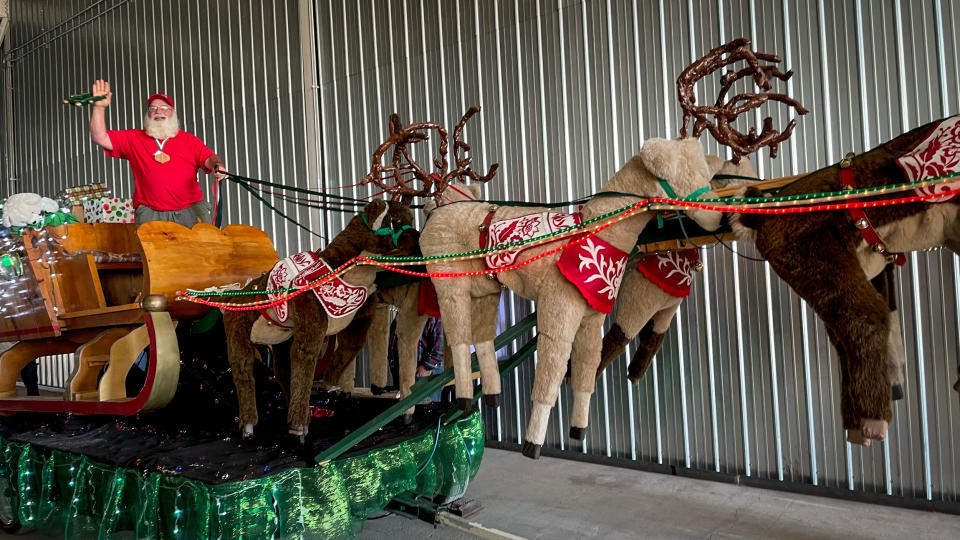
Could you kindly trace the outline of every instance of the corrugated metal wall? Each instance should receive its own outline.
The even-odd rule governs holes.
[[[757,50],[777,52],[797,74],[786,88],[811,110],[777,160],[754,158],[757,173],[766,178],[807,171],[835,162],[846,152],[865,150],[912,127],[960,111],[956,34],[960,25],[960,5],[955,1],[592,1],[425,1],[147,2],[114,0],[99,2],[13,2],[19,45],[90,7],[84,17],[113,9],[15,62],[16,190],[55,191],[68,185],[105,178],[118,194],[131,192],[125,164],[101,157],[86,136],[87,114],[59,104],[62,95],[85,90],[95,77],[110,78],[119,96],[107,115],[110,127],[138,125],[145,94],[162,89],[178,98],[183,123],[222,154],[233,171],[302,187],[351,185],[366,172],[370,152],[385,135],[387,115],[397,111],[405,122],[431,119],[452,127],[469,104],[484,107],[466,131],[476,165],[502,163],[498,178],[486,188],[489,199],[567,201],[592,193],[651,136],[675,136],[678,114],[673,80],[682,68],[708,49],[738,36],[751,37]],[[844,445],[840,427],[837,364],[820,322],[765,265],[743,258],[757,255],[749,246],[735,245],[736,257],[720,245],[703,249],[706,264],[652,371],[638,388],[626,383],[624,363],[617,362],[598,385],[587,442],[571,448],[567,440],[570,394],[564,389],[548,435],[548,444],[565,452],[785,481],[785,485],[811,485],[932,500],[956,509],[960,486],[960,397],[950,390],[958,363],[960,267],[954,254],[918,253],[899,271],[902,321],[908,359],[907,398],[898,404],[889,442],[866,449]],[[528,414],[533,365],[524,365],[504,382],[505,406],[485,413],[490,439],[519,442]],[[317,242],[232,188],[228,220],[263,226],[283,253],[314,246]],[[317,220],[281,205],[302,223],[323,234],[339,230],[343,217],[330,213]],[[504,296],[504,325],[533,309],[526,300]],[[297,27],[303,24],[305,44],[315,41],[316,73],[301,68],[315,59],[301,53]],[[716,82],[698,84],[700,100],[713,99]],[[348,188],[337,193],[363,197],[371,191]],[[773,110],[774,119],[785,126],[790,114]],[[724,151],[707,139],[711,152]]]
[[[925,122],[960,111],[956,36],[960,25],[960,4],[947,1],[589,1],[420,1],[360,2],[316,0],[315,5],[326,174],[343,179],[359,169],[384,132],[387,114],[397,111],[404,121],[431,119],[452,126],[469,104],[481,104],[484,110],[467,131],[477,165],[501,162],[500,174],[488,187],[489,198],[550,201],[570,200],[592,193],[651,136],[676,136],[678,117],[674,82],[680,70],[705,51],[738,36],[751,37],[756,50],[779,53],[797,74],[785,88],[811,110],[777,159],[754,158],[755,167],[763,178],[790,175],[835,163],[845,152],[865,150]],[[720,245],[702,249],[706,264],[651,373],[635,388],[625,380],[625,361],[616,363],[598,385],[587,441],[571,448],[567,439],[570,393],[564,389],[548,435],[548,445],[570,452],[682,466],[709,471],[957,503],[960,487],[960,399],[950,388],[957,374],[959,261],[951,253],[916,253],[899,273],[904,335],[908,355],[907,398],[897,404],[890,440],[867,449],[845,445],[839,419],[838,367],[820,321],[765,265],[743,257],[756,257],[751,246],[734,245],[737,257]],[[491,439],[519,443],[528,416],[533,364],[520,367],[504,384],[505,406],[485,413]],[[529,301],[505,296],[505,316],[508,323],[530,312]],[[704,80],[697,86],[701,102],[713,100],[718,83]],[[780,126],[790,121],[787,110],[772,111]],[[713,141],[706,141],[711,152],[723,152]]]
[[[11,6],[13,91],[15,137],[10,192],[35,191],[51,197],[67,186],[105,181],[116,195],[131,196],[133,183],[127,162],[106,157],[88,138],[89,111],[62,104],[64,96],[89,91],[95,79],[109,80],[115,97],[107,112],[107,125],[110,130],[141,127],[147,96],[158,91],[174,97],[183,129],[196,135],[223,157],[230,172],[299,187],[316,187],[316,179],[307,174],[310,139],[314,120],[305,115],[304,82],[297,1],[216,0],[149,2],[130,0],[13,1]],[[225,223],[248,223],[268,231],[281,253],[321,246],[320,240],[265,208],[237,185],[227,185]],[[309,227],[316,218],[295,205],[268,195],[267,199],[295,221]],[[201,185],[209,195],[209,178],[201,174]]]

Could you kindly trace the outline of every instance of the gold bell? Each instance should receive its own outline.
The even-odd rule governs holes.
[[[482,224],[478,225],[478,230],[481,232],[483,232],[487,230],[487,226],[485,224]]]
[[[701,271],[703,269],[703,265],[702,261],[698,261],[695,266],[695,270],[697,271]]]
[[[864,229],[869,228],[870,224],[866,218],[860,218],[855,221],[854,224],[857,229]]]
[[[852,160],[856,155],[852,152],[848,152],[840,162],[840,168],[848,168],[852,166]]]
[[[872,247],[873,251],[877,253],[883,254],[887,253],[886,252],[885,246],[881,244],[874,244]]]
[[[496,212],[499,208],[499,206],[495,205],[491,205],[488,210],[490,212]]]

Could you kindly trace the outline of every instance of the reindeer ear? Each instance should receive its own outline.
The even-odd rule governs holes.
[[[423,211],[424,215],[429,215],[438,205],[435,200],[431,198],[424,202],[423,207]]]
[[[375,230],[380,228],[388,210],[388,206],[387,202],[381,199],[375,199],[366,205],[363,209],[363,213],[370,228]]]
[[[712,155],[706,155],[705,158],[709,171],[711,177],[712,177],[720,173],[723,169],[726,162],[720,156]]]
[[[698,139],[690,138],[675,140],[651,139],[646,142],[640,151],[639,156],[649,172],[658,178],[666,180],[679,196],[685,196],[702,187],[708,186],[711,175],[705,158],[703,149]]]
[[[472,196],[476,200],[481,199],[482,195],[482,186],[479,184],[471,184],[464,187]]]

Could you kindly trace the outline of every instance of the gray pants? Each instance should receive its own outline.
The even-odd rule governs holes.
[[[184,209],[172,211],[160,211],[141,205],[135,209],[135,223],[137,227],[144,223],[152,221],[169,221],[177,223],[191,229],[198,222],[211,223],[211,204],[205,201],[200,201]]]

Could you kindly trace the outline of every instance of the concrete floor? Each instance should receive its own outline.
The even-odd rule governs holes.
[[[611,467],[545,457],[534,463],[518,453],[487,448],[478,474],[467,490],[466,497],[477,500],[485,509],[470,520],[520,537],[560,539],[579,538],[628,539],[647,538],[696,539],[717,538],[835,539],[960,539],[960,516],[825,498]],[[445,526],[434,528],[428,523],[392,515],[366,522],[360,537],[367,540],[430,539],[472,539],[476,536]]]

